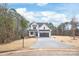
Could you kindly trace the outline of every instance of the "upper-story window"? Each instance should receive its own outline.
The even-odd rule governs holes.
[[[34,30],[35,28],[36,30],[37,25],[32,25]]]
[[[45,26],[44,29],[45,31]]]

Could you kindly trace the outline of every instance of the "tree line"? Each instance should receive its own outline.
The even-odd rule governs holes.
[[[3,3],[1,4],[0,5],[0,44],[5,43],[11,42],[15,40],[17,40],[21,38],[21,35],[23,35],[23,31],[26,27],[27,28],[29,22],[22,16],[18,13],[17,13],[15,9],[11,8],[8,8],[8,4]]]
[[[57,35],[68,36],[72,36],[74,40],[75,38],[75,36],[79,36],[79,23],[77,18],[75,17],[73,17],[70,22],[65,22],[58,25],[57,27],[55,26],[51,23],[50,24],[51,27],[50,27],[52,30],[51,34],[52,32],[52,35]]]

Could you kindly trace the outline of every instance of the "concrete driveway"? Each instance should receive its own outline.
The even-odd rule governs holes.
[[[68,45],[61,42],[56,41],[53,37],[53,39],[49,38],[37,38],[37,42],[30,48],[72,48],[73,46]]]

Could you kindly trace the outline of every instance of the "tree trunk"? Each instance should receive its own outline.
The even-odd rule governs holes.
[[[24,37],[23,39],[23,49],[24,47]]]
[[[22,44],[23,49],[24,47],[24,33],[23,32],[24,30],[22,28],[21,34]]]
[[[75,40],[75,30],[74,29],[72,34],[73,36],[73,40]]]

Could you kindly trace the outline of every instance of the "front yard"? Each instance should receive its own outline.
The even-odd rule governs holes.
[[[79,48],[79,37],[77,36],[76,35],[76,40],[72,40],[74,39],[70,36],[53,36],[51,37],[56,39],[55,40],[62,42],[69,45],[73,45],[75,49],[76,48]]]
[[[79,48],[79,40],[77,36],[76,39],[78,40],[73,40],[72,37],[68,36],[54,36],[50,37],[53,39],[53,38],[57,41],[59,41],[66,44],[74,46],[74,48]],[[10,43],[6,44],[4,44],[0,45],[0,52],[9,51],[20,49],[22,49],[22,40],[17,40]],[[36,43],[37,39],[35,38],[28,38],[24,40],[25,44],[24,43],[25,48],[29,48],[28,49],[35,43]]]
[[[10,51],[20,49],[22,49],[22,40],[16,40],[16,41],[6,44],[0,45],[0,52],[6,51]],[[28,38],[24,40],[25,44],[24,43],[25,48],[29,48],[32,44],[36,42],[36,39],[34,38]]]

